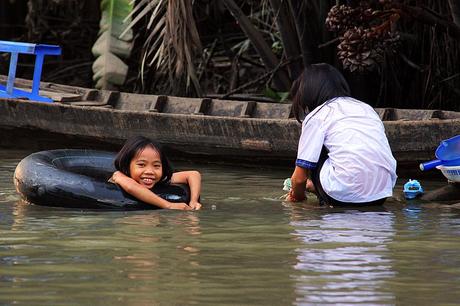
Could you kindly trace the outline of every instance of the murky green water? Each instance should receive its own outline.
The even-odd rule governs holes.
[[[211,165],[180,165],[199,169],[203,175],[202,212],[159,211],[119,212],[91,212],[41,207],[22,203],[15,192],[12,180],[14,168],[26,152],[0,151],[0,304],[5,305],[302,305],[320,304],[403,305],[454,305],[460,302],[460,209],[424,206],[399,200],[388,201],[383,209],[358,211],[321,208],[313,204],[299,205],[284,204],[279,200],[283,179],[290,175],[290,169],[245,168]],[[441,184],[423,182],[426,189]],[[401,188],[400,183],[395,193],[400,198]]]

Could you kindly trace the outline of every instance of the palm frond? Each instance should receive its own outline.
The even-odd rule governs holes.
[[[143,72],[149,69],[154,69],[160,73],[166,75],[170,81],[173,89],[173,85],[184,79],[187,90],[192,83],[195,91],[198,95],[201,95],[200,85],[196,74],[194,61],[196,52],[201,49],[201,43],[192,13],[192,1],[162,0],[154,0],[144,1],[137,3],[133,11],[138,12],[127,28],[131,28],[142,20],[148,18],[146,28],[149,32],[146,36],[143,47],[142,64],[141,71]]]

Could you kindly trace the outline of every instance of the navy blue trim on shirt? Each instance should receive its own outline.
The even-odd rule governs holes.
[[[317,167],[317,163],[311,162],[305,160],[299,159],[297,159],[296,162],[296,166],[303,168],[311,169],[315,169]]]

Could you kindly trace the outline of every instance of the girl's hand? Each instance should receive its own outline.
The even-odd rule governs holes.
[[[117,184],[116,182],[117,178],[120,174],[122,172],[118,171],[115,171],[112,175],[110,179],[109,178],[109,182],[116,184]]]
[[[286,200],[292,202],[299,202],[305,200],[303,199],[297,199],[294,195],[294,194],[291,189],[288,194],[286,196]]]
[[[190,201],[189,206],[194,210],[200,210],[202,206],[202,204],[197,201]]]
[[[291,191],[290,189],[289,193],[286,194],[286,200],[290,202],[296,202],[296,200],[293,196]]]
[[[203,206],[199,202],[199,198],[201,190],[201,174],[197,171],[192,170],[188,171],[182,171],[173,173],[171,180],[171,183],[179,183],[188,184],[190,191],[190,202],[189,204],[192,210],[198,210]]]
[[[170,205],[166,208],[170,209],[177,210],[192,210],[194,209],[185,203],[170,203]]]

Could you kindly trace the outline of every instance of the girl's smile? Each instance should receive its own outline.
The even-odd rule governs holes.
[[[149,189],[153,187],[155,184],[161,180],[163,173],[162,164],[159,152],[148,145],[147,147],[140,152],[131,160],[130,165],[130,177],[143,186]]]

